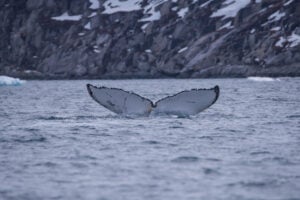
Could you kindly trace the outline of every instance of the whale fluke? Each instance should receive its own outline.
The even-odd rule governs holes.
[[[125,91],[117,88],[97,87],[87,83],[87,88],[90,95],[95,101],[109,110],[115,113],[123,115],[149,116],[150,114],[175,115],[183,116],[194,115],[204,110],[209,107],[215,103],[219,96],[219,87],[215,86],[214,88],[208,89],[194,89],[180,92],[174,95],[166,97],[154,103],[150,100],[132,92]]]

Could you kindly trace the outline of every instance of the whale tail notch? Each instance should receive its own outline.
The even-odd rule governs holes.
[[[149,116],[151,112],[154,114],[173,115],[186,116],[190,115],[194,115],[204,110],[214,104],[217,100],[219,96],[220,91],[219,86],[209,89],[194,89],[180,92],[174,95],[163,98],[155,103],[155,104],[150,100],[132,92],[125,91],[117,88],[97,87],[87,83],[87,89],[91,97],[97,102],[101,105],[113,112],[122,115],[126,115]]]

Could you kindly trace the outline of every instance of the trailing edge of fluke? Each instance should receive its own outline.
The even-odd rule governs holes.
[[[125,91],[117,88],[97,87],[87,83],[87,89],[91,97],[97,102],[109,110],[113,112],[121,115],[130,116],[149,116],[150,114],[159,115],[172,115],[185,116],[194,115],[204,110],[214,104],[217,100],[219,96],[220,90],[218,85],[213,88],[207,89],[195,89],[183,91],[173,95],[165,97],[154,103],[150,100],[132,92]]]

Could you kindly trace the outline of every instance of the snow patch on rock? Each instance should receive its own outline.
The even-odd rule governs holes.
[[[99,9],[100,5],[98,0],[89,0],[89,1],[91,4],[89,8],[92,9]]]
[[[276,41],[275,46],[279,47],[283,47],[285,46],[293,48],[294,47],[300,45],[300,35],[297,35],[297,34],[293,32],[291,35],[285,38],[286,37],[281,36],[277,42]]]
[[[51,17],[51,19],[58,21],[79,21],[82,17],[82,15],[74,15],[72,16],[67,13],[69,12],[66,12],[62,14],[62,15],[54,17]]]
[[[130,0],[126,1],[118,0],[107,0],[103,5],[105,9],[103,12],[103,14],[112,14],[118,12],[129,12],[139,10],[143,9],[141,7],[142,0]]]
[[[281,13],[278,11],[274,12],[273,14],[268,17],[268,21],[269,19],[268,23],[275,22],[273,21],[278,21],[283,18],[286,14],[284,13],[285,12]]]
[[[212,18],[215,17],[222,17],[223,19],[227,18],[234,17],[236,16],[239,10],[247,6],[250,2],[250,0],[227,0],[222,4],[222,8],[221,8],[213,13],[211,16]]]
[[[183,8],[178,11],[177,14],[179,17],[184,18],[184,17],[188,12],[189,11],[188,7],[184,8]]]

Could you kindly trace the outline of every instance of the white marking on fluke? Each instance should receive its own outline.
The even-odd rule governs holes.
[[[87,85],[87,89],[91,97],[97,102],[109,110],[113,112],[121,115],[130,116],[149,116],[150,114],[161,115],[172,115],[185,116],[194,115],[204,110],[209,107],[215,103],[219,96],[219,87],[215,86],[214,88],[208,89],[194,89],[186,91],[183,91],[171,96],[168,96],[154,103],[150,100],[132,92],[125,91],[121,89],[115,88],[98,87],[88,84]]]

